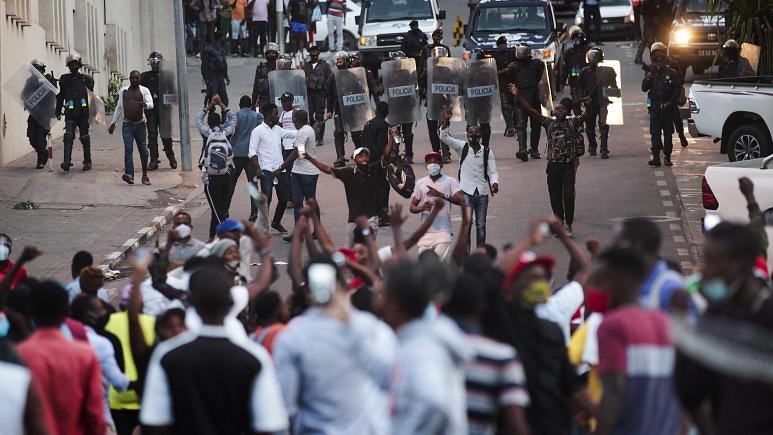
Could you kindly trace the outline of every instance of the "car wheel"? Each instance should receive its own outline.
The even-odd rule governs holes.
[[[741,126],[734,130],[730,136],[728,142],[728,157],[731,162],[761,158],[768,156],[770,145],[768,136],[764,130],[759,126],[755,124]]]
[[[350,33],[346,32],[344,32],[344,38],[343,46],[344,50],[349,51],[356,51],[358,47],[356,38]]]

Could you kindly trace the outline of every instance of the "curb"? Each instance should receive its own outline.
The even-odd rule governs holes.
[[[190,202],[197,197],[203,194],[203,186],[198,186],[191,191],[185,201],[180,204],[166,207],[162,215],[154,217],[148,225],[140,229],[133,237],[129,239],[117,250],[108,255],[97,267],[101,268],[107,277],[111,274],[116,274],[115,270],[119,264],[131,255],[136,249],[144,244],[153,237],[172,220],[173,216],[179,211],[185,209]]]

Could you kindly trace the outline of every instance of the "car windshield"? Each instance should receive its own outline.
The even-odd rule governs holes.
[[[480,32],[534,31],[539,31],[548,29],[548,24],[546,19],[544,6],[504,6],[500,7],[482,7],[478,11],[475,31]]]
[[[602,7],[607,6],[631,6],[631,1],[629,0],[605,0],[601,3]]]
[[[721,13],[725,12],[727,8],[727,4],[723,1],[701,0],[687,0],[686,9],[686,13],[700,13],[704,14],[709,12],[711,7],[716,7],[716,3],[719,3],[717,12]]]
[[[367,13],[366,22],[406,21],[428,19],[433,18],[433,12],[430,0],[371,0]]]

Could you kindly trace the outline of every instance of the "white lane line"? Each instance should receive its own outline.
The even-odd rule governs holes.
[[[682,229],[681,225],[677,224],[669,224],[669,227],[671,231],[677,231],[681,232],[682,230]]]
[[[674,206],[673,201],[662,201],[664,207],[672,207]]]
[[[668,184],[666,180],[657,180],[656,182],[658,186],[667,186]]]
[[[674,235],[673,238],[674,242],[679,243],[685,243],[686,241],[685,237],[680,235]]]
[[[658,177],[664,177],[665,175],[664,171],[654,171],[655,176]]]
[[[660,196],[662,196],[667,197],[671,195],[671,194],[669,190],[660,190]]]

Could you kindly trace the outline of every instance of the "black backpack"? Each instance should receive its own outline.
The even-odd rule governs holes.
[[[490,146],[482,146],[483,150],[483,155],[484,177],[489,187],[492,196],[495,194],[491,191],[491,187],[490,178],[488,172],[488,160],[490,152]],[[461,179],[461,171],[462,165],[467,156],[469,152],[469,144],[465,144],[462,150],[461,157],[459,163],[458,179]]]

